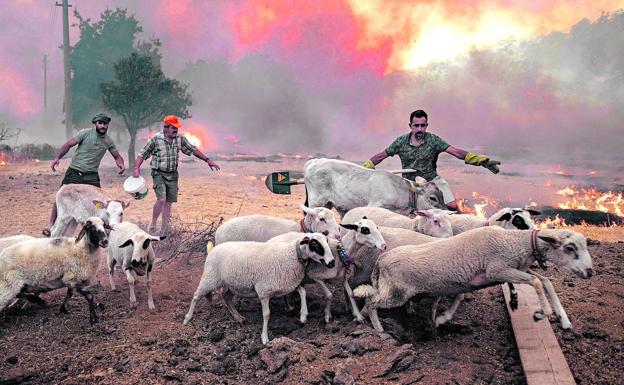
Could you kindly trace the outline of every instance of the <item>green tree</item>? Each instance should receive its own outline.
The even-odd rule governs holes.
[[[78,11],[74,11],[74,15],[79,21],[77,25],[80,31],[80,38],[72,48],[71,58],[72,78],[72,121],[79,126],[85,126],[90,125],[92,116],[103,109],[100,91],[99,87],[101,83],[111,81],[114,75],[113,71],[114,65],[119,59],[127,56],[135,50],[135,40],[138,33],[143,32],[138,22],[133,15],[128,15],[127,10],[118,8],[114,10],[108,9],[102,13],[99,21],[92,23],[90,19],[84,19]]]
[[[192,98],[187,85],[173,79],[166,78],[159,66],[159,56],[153,56],[154,47],[144,46],[142,55],[135,52],[124,58],[114,65],[114,81],[101,84],[102,99],[104,106],[122,117],[131,139],[128,151],[130,167],[134,167],[136,136],[138,130],[149,126],[161,120],[167,115],[173,114],[183,118],[190,118],[189,108],[192,104]]]

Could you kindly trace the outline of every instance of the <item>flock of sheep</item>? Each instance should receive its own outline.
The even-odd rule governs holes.
[[[305,216],[298,222],[264,215],[254,215],[232,218],[217,228],[214,245],[209,241],[203,274],[183,323],[190,323],[199,300],[218,292],[235,321],[245,321],[232,302],[233,296],[258,297],[262,305],[263,323],[261,338],[263,344],[268,344],[269,300],[297,291],[300,298],[300,322],[305,324],[308,313],[304,283],[318,283],[326,298],[324,316],[326,323],[331,321],[332,283],[342,288],[355,320],[361,322],[367,314],[376,330],[383,330],[376,309],[404,306],[415,296],[424,295],[435,297],[430,319],[433,329],[450,320],[467,292],[502,283],[525,283],[535,287],[541,306],[533,313],[536,321],[555,313],[563,329],[572,326],[549,280],[529,268],[536,264],[543,266],[548,261],[571,270],[582,278],[590,278],[593,273],[585,237],[577,232],[561,229],[536,230],[531,216],[537,212],[520,208],[504,208],[486,220],[464,214],[456,214],[440,208],[439,193],[432,184],[408,181],[388,172],[369,170],[344,161],[321,159],[307,162],[304,174],[309,203],[327,200],[316,207],[301,206]],[[91,324],[98,321],[91,287],[106,247],[111,289],[115,289],[113,274],[116,264],[120,266],[129,283],[131,306],[137,306],[134,291],[135,276],[147,276],[148,308],[155,309],[151,287],[151,275],[155,257],[151,243],[165,238],[148,234],[135,224],[123,221],[123,211],[128,204],[113,199],[100,189],[85,185],[67,185],[60,189],[56,197],[59,213],[51,238],[36,238],[20,235],[0,239],[0,311],[21,301],[45,304],[38,294],[67,286],[67,295],[60,310],[65,313],[74,290],[85,297],[89,304]],[[372,196],[358,198],[357,194],[370,194],[370,184],[381,183],[384,177],[389,181],[383,200],[396,191],[395,202],[388,209],[372,203]],[[444,296],[454,296],[451,306],[441,314],[437,314],[438,300]],[[334,207],[343,216],[339,225],[328,207]],[[409,206],[416,211],[413,218],[401,214]],[[70,236],[78,223],[83,225],[76,239]],[[357,297],[364,299],[364,307],[358,306]],[[512,299],[512,308],[517,307],[517,297]],[[334,183],[347,180],[350,186]],[[413,195],[406,204],[407,194]]]

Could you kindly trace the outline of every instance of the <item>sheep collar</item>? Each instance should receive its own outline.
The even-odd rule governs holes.
[[[540,230],[536,229],[532,231],[531,238],[532,255],[538,263],[539,267],[543,270],[547,269],[546,261],[546,257],[539,249],[537,245],[537,234],[538,234]]]
[[[296,248],[297,259],[298,259],[301,264],[305,267],[307,267],[308,261],[307,259],[304,259],[301,251],[301,245],[297,243]]]
[[[300,220],[300,222],[301,232],[306,233],[312,233],[311,229],[308,229],[305,225],[305,221],[304,223],[305,217]]]

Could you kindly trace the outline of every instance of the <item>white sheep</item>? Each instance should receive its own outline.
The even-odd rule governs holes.
[[[268,323],[270,314],[269,303],[270,298],[283,295],[298,290],[302,304],[300,318],[300,323],[305,323],[307,316],[305,290],[301,284],[305,275],[305,267],[310,259],[315,263],[322,263],[331,269],[335,262],[325,236],[319,233],[310,233],[300,241],[290,243],[242,242],[226,242],[211,248],[211,244],[207,247],[208,251],[201,280],[195,292],[188,312],[185,316],[183,324],[187,324],[192,319],[195,306],[201,297],[206,296],[210,302],[213,291],[223,288],[222,297],[228,309],[237,322],[243,323],[245,318],[237,312],[231,300],[234,294],[246,297],[258,296],[262,304],[263,324],[261,339],[263,344],[268,344]]]
[[[154,236],[147,233],[134,223],[128,222],[123,222],[114,226],[114,230],[109,237],[107,264],[109,271],[109,278],[112,291],[116,289],[113,276],[115,264],[119,264],[128,281],[130,294],[130,303],[132,308],[136,308],[137,304],[135,293],[135,274],[139,276],[146,275],[148,299],[148,307],[151,311],[155,309],[152,293],[152,271],[155,255],[151,242],[159,241],[165,239],[165,236]]]
[[[108,244],[106,230],[112,229],[97,217],[90,217],[86,221],[77,238],[43,238],[23,241],[7,248],[0,253],[0,311],[15,298],[23,298],[24,293],[38,294],[63,287],[68,287],[68,292],[61,308],[61,312],[67,312],[67,304],[75,289],[85,297],[89,305],[91,324],[98,322],[93,295],[88,289],[98,269],[102,248],[106,248]]]
[[[63,185],[56,194],[57,216],[54,224],[50,230],[50,237],[70,236],[74,233],[78,223],[84,223],[88,217],[96,216],[102,219],[110,225],[114,225],[122,222],[124,209],[129,206],[129,202],[125,202],[113,199],[110,195],[100,188],[91,185],[79,184]]]
[[[365,218],[351,224],[341,224],[347,231],[340,242],[328,237],[328,242],[333,255],[337,262],[333,268],[329,268],[316,264],[309,265],[306,270],[306,279],[317,283],[323,291],[327,299],[324,314],[326,324],[331,320],[331,305],[333,298],[333,294],[326,284],[327,281],[334,281],[340,284],[344,289],[346,302],[351,305],[351,310],[355,320],[361,322],[363,318],[355,302],[348,280],[353,269],[351,256],[355,254],[362,248],[379,250],[381,252],[386,250],[386,242],[373,221]],[[291,242],[302,239],[306,234],[291,232],[271,238],[268,242]]]
[[[263,215],[252,215],[237,217],[230,219],[221,225],[215,233],[215,244],[218,245],[225,242],[236,241],[246,241],[265,242],[278,235],[293,231],[302,233],[317,232],[336,239],[340,239],[340,232],[332,210],[323,207],[309,208],[302,205],[301,208],[305,214],[304,218],[298,222],[286,219]]]
[[[590,278],[593,274],[591,257],[587,249],[586,239],[582,234],[566,229],[532,230],[504,230],[497,227],[486,227],[471,230],[453,237],[417,246],[404,246],[393,249],[381,255],[372,273],[372,285],[362,285],[354,290],[354,296],[366,298],[366,310],[375,329],[383,330],[377,314],[377,308],[391,308],[400,306],[416,295],[427,295],[437,297],[432,308],[431,321],[434,327],[449,320],[455,310],[453,305],[441,317],[435,317],[439,297],[451,295],[463,296],[464,293],[506,282],[530,284],[535,288],[540,302],[540,308],[533,313],[536,321],[552,314],[552,309],[545,295],[549,295],[563,329],[572,327],[548,279],[527,271],[536,260],[550,260],[556,265],[568,268],[582,278]]]
[[[475,228],[495,225],[507,229],[513,230],[517,229],[520,230],[535,229],[535,223],[530,216],[540,215],[540,212],[531,209],[515,208],[503,208],[498,211],[487,219],[480,218],[476,216],[468,214],[454,214],[450,216],[451,225],[453,232],[453,236]]]
[[[446,238],[453,235],[451,224],[451,216],[448,214],[455,212],[437,209],[420,210],[415,212],[416,217],[413,219],[381,207],[370,207],[367,206],[355,208],[346,213],[342,222],[352,223],[363,217],[366,217],[374,221],[379,226],[409,229],[427,235],[440,238]]]
[[[36,238],[31,236],[25,235],[15,235],[13,236],[12,236],[0,238],[0,251],[1,251],[10,246],[25,240],[31,240]]]
[[[455,214],[450,216],[450,220],[453,234],[454,235],[476,228],[488,226],[498,226],[505,229],[516,230],[514,229],[522,230],[535,229],[535,223],[531,217],[542,214],[536,210],[519,208],[503,208],[498,211],[487,219],[480,218],[476,216],[468,214]],[[516,289],[512,283],[508,283],[510,294],[510,299],[509,304],[512,310],[516,310],[518,305],[518,297]],[[459,303],[454,304],[458,307]]]
[[[353,272],[349,277],[349,285],[353,288],[366,283],[370,283],[371,279],[371,274],[378,259],[382,253],[379,249],[368,247],[362,247],[351,254],[354,266]],[[409,245],[418,245],[439,240],[441,239],[402,228],[398,228],[379,226],[378,229],[386,243],[386,251],[402,246]]]

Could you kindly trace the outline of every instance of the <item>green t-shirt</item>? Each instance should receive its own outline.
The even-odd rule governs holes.
[[[70,167],[84,173],[91,172],[97,172],[102,159],[107,150],[113,150],[116,148],[114,143],[108,135],[99,135],[95,128],[86,128],[79,131],[74,137],[78,144],[74,155],[71,162]]]
[[[414,180],[416,176],[420,176],[429,181],[438,176],[436,171],[438,155],[449,147],[449,144],[436,135],[426,131],[423,142],[419,146],[415,146],[410,143],[411,132],[397,138],[385,151],[390,157],[398,154],[403,168],[410,168],[416,170],[416,173],[403,174],[403,177]]]

